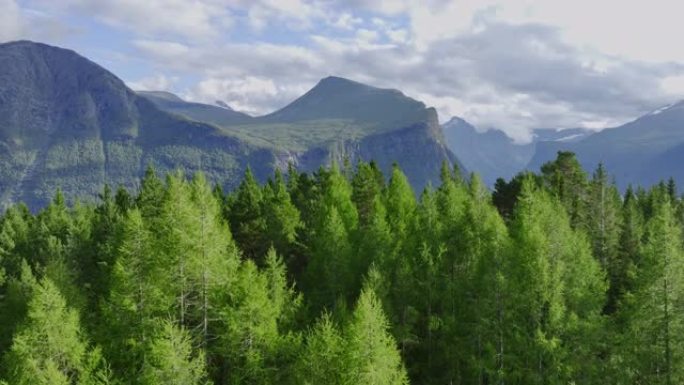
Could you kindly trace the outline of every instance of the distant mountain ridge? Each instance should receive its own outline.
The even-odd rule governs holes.
[[[540,129],[534,130],[532,142],[523,144],[515,143],[513,139],[506,135],[503,131],[495,129],[480,131],[474,126],[462,118],[454,117],[443,125],[444,134],[449,149],[456,154],[468,170],[479,173],[485,183],[489,186],[493,186],[497,178],[509,179],[519,172],[524,170],[533,157],[540,142],[553,142],[557,141],[570,142],[581,140],[592,133],[588,130],[579,128],[559,130],[553,129]]]
[[[684,100],[656,110],[618,127],[605,129],[579,141],[568,143],[563,142],[545,143],[540,146],[528,165],[528,169],[536,169],[545,162],[556,157],[557,151],[571,151],[576,153],[579,160],[586,169],[593,171],[601,162],[616,179],[620,187],[624,188],[629,184],[637,184],[647,186],[667,178],[672,177],[684,183],[684,170],[681,166],[684,159]]]
[[[305,95],[281,110],[267,116],[255,118],[225,107],[186,102],[174,95],[155,92],[134,92],[112,73],[72,51],[39,43],[21,41],[0,44],[0,206],[21,200],[33,208],[41,207],[51,198],[57,188],[61,188],[67,197],[95,197],[105,184],[133,187],[147,164],[153,164],[161,173],[181,168],[189,172],[203,170],[213,182],[232,189],[239,180],[246,167],[250,166],[258,178],[263,180],[277,168],[285,168],[290,161],[304,171],[311,171],[334,160],[374,160],[387,172],[395,161],[403,168],[414,187],[419,190],[428,183],[437,181],[441,162],[446,161],[452,164],[459,161],[446,147],[435,111],[395,90],[384,90],[340,78],[326,78]]]

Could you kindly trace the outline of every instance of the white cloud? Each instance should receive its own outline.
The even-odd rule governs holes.
[[[292,87],[284,84],[278,85],[271,79],[248,76],[243,78],[234,79],[218,78],[208,78],[203,80],[185,95],[186,98],[210,103],[216,100],[220,100],[224,101],[235,110],[242,111],[252,115],[261,115],[271,112],[272,108],[264,108],[259,106],[271,103],[275,100],[280,100],[282,104],[287,103],[289,99],[297,96],[302,92],[301,88],[296,86]]]
[[[178,80],[178,77],[170,77],[163,74],[157,74],[137,80],[138,81],[127,82],[127,85],[132,89],[138,91],[169,91]]]
[[[355,27],[363,22],[363,19],[354,16],[352,13],[344,12],[331,22],[332,25],[338,28],[350,30],[355,28]]]
[[[684,99],[684,75],[680,75],[678,76],[669,76],[662,79],[661,84],[662,87],[665,92],[673,96],[673,98],[677,98]]]
[[[480,126],[501,128],[520,141],[528,138],[530,127],[561,127],[584,126],[598,128],[620,122],[684,96],[684,50],[677,49],[679,36],[684,35],[684,24],[679,20],[684,11],[678,0],[654,0],[648,3],[611,0],[515,0],[150,0],[142,3],[136,0],[66,0],[55,2],[44,0],[25,0],[35,8],[71,15],[70,7],[105,24],[132,33],[131,44],[152,75],[131,83],[149,88],[181,88],[191,99],[212,102],[218,98],[251,113],[265,113],[286,104],[327,75],[340,75],[383,87],[396,88],[437,108],[443,120],[458,114]],[[18,11],[14,0],[0,0],[10,5],[0,20],[16,21],[6,15]],[[1,23],[0,38],[19,28],[11,23]]]
[[[20,37],[22,28],[21,21],[21,10],[17,3],[13,0],[0,0],[0,18],[0,42],[14,40]]]
[[[86,0],[62,0],[58,2],[43,0],[28,1],[43,9],[50,9],[58,11],[79,12],[85,15],[94,17],[110,25],[120,28],[130,30],[139,35],[150,36],[169,34],[175,36],[198,39],[214,37],[231,25],[232,17],[228,8],[219,0],[100,0],[96,1]]]
[[[181,43],[168,41],[148,40],[137,40],[132,43],[137,48],[146,52],[158,58],[165,58],[169,59],[188,54],[190,52],[190,48],[186,45]]]

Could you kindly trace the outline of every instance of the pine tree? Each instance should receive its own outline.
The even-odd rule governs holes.
[[[518,304],[513,310],[512,321],[519,331],[508,345],[512,347],[509,355],[516,361],[511,363],[515,370],[509,374],[515,381],[533,384],[540,383],[571,381],[587,382],[596,374],[592,352],[597,327],[600,323],[599,312],[603,305],[605,288],[604,277],[597,262],[591,255],[589,243],[582,234],[571,229],[569,220],[561,207],[561,203],[535,188],[532,181],[525,181],[512,227],[515,252],[512,256],[510,274],[512,303]]]
[[[386,204],[388,216],[388,223],[396,240],[401,240],[405,239],[409,225],[410,225],[417,205],[414,193],[406,177],[396,164],[393,168],[392,173],[386,194]]]
[[[339,214],[336,207],[332,207],[326,210],[328,214],[324,218],[312,241],[312,254],[305,273],[304,282],[305,296],[309,301],[312,314],[318,314],[324,308],[333,309],[338,299],[345,300],[353,297],[354,278],[352,274],[352,245],[342,217]]]
[[[273,246],[277,251],[283,255],[289,255],[293,250],[293,244],[296,239],[298,230],[302,225],[299,212],[292,202],[283,178],[281,173],[278,169],[275,174],[275,178],[266,185],[263,192],[264,200],[264,205],[263,212],[265,223],[265,232],[264,237],[266,243]]]
[[[145,170],[145,174],[141,181],[139,194],[136,199],[136,205],[141,211],[143,217],[147,219],[154,218],[158,218],[160,215],[161,204],[164,197],[164,187],[163,183],[157,175],[153,166],[149,164]]]
[[[278,370],[282,363],[292,361],[293,354],[298,348],[298,340],[284,333],[281,334],[280,325],[289,318],[289,313],[296,300],[290,296],[289,288],[280,286],[284,281],[284,272],[273,273],[280,268],[272,266],[269,273],[261,273],[250,259],[242,264],[239,273],[239,279],[234,286],[226,309],[223,315],[225,325],[219,337],[219,345],[227,362],[226,374],[228,378],[225,383],[236,384],[264,384],[279,383],[281,374]]]
[[[51,281],[45,278],[34,287],[26,318],[14,337],[11,348],[5,359],[4,366],[8,373],[10,382],[17,385],[56,384],[109,384],[108,375],[97,349],[90,349],[82,337],[78,316],[74,310],[68,308],[64,299]]]
[[[570,218],[572,225],[576,228],[582,225],[586,219],[586,213],[584,209],[586,204],[587,194],[587,177],[585,172],[579,163],[574,153],[570,152],[559,151],[555,160],[542,165],[541,172],[544,183],[547,189],[561,201]]]
[[[351,183],[352,185],[352,199],[358,212],[359,218],[359,225],[362,229],[369,223],[374,213],[373,211],[376,198],[382,193],[382,186],[377,176],[377,172],[370,163],[363,162],[359,162]]]
[[[101,332],[113,364],[118,370],[128,372],[130,376],[138,376],[144,360],[144,352],[157,318],[166,316],[166,312],[174,306],[174,297],[168,290],[170,285],[169,278],[164,271],[166,267],[154,250],[152,236],[146,226],[140,210],[136,208],[129,211],[124,222],[117,249],[117,259],[112,271],[112,283],[108,301],[103,305],[108,324]]]
[[[408,378],[394,340],[389,333],[389,324],[383,312],[382,307],[372,290],[366,289],[361,293],[350,323],[346,331],[346,339],[348,343],[345,354],[346,366],[342,381],[343,384],[368,385],[389,385],[408,384]]]
[[[684,310],[684,255],[682,251],[681,232],[674,215],[671,203],[665,194],[656,191],[656,203],[653,215],[646,225],[646,239],[642,249],[643,261],[638,265],[639,273],[633,299],[630,300],[631,320],[631,331],[628,335],[626,348],[631,352],[631,363],[634,368],[634,382],[671,385],[684,382],[684,339],[684,319],[682,315]]]
[[[345,373],[348,369],[343,360],[345,351],[345,342],[343,337],[328,313],[324,313],[311,330],[307,333],[306,342],[300,355],[295,370],[295,383],[305,385],[329,384],[330,385],[342,385]]]
[[[600,163],[589,184],[587,202],[589,215],[586,220],[586,227],[589,235],[592,242],[593,254],[598,260],[606,271],[611,275],[616,268],[618,249],[619,245],[620,211],[621,199],[616,186],[608,182],[608,176],[602,164]]]
[[[147,352],[147,358],[141,383],[149,385],[163,384],[168,385],[210,385],[205,365],[203,354],[194,352],[192,346],[192,340],[189,333],[168,321],[158,327],[159,331],[154,335]]]
[[[237,278],[236,277],[239,264],[239,259],[236,248],[232,241],[231,233],[221,217],[220,206],[203,174],[196,174],[191,185],[191,192],[194,209],[190,213],[188,233],[193,235],[192,243],[187,251],[189,288],[193,291],[194,303],[190,302],[190,321],[200,334],[200,346],[206,349],[208,343],[215,338],[215,331],[211,324],[213,320],[218,319],[222,304],[221,298]]]
[[[266,226],[265,220],[263,214],[263,193],[254,176],[249,166],[232,200],[229,205],[229,220],[231,231],[234,237],[235,241],[246,257],[260,261],[270,245],[266,244],[263,236]]]

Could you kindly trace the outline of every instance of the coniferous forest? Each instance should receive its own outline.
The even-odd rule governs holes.
[[[416,194],[398,166],[385,176],[374,163],[334,166],[308,175],[292,169],[260,185],[248,169],[236,191],[226,192],[209,184],[202,175],[158,175],[150,168],[136,191],[104,189],[97,204],[70,203],[57,191],[51,204],[35,215],[21,204],[8,209],[0,221],[0,378],[10,385],[113,384],[346,384],[350,385],[419,384],[684,384],[684,255],[683,251],[684,203],[672,181],[647,190],[636,187],[620,192],[603,166],[588,175],[571,153],[560,153],[555,161],[545,164],[539,173],[522,173],[509,181],[499,180],[491,193],[480,179],[443,166],[441,184]]]

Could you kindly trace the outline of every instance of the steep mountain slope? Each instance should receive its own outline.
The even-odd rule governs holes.
[[[624,189],[627,184],[637,184],[648,185],[671,176],[677,177],[680,183],[684,182],[679,159],[683,159],[684,141],[684,101],[654,111],[620,127],[606,129],[575,143],[546,143],[538,149],[527,168],[536,169],[545,162],[555,157],[557,151],[564,150],[575,152],[585,168],[592,170],[602,161]]]
[[[444,134],[449,148],[458,155],[466,168],[479,174],[487,185],[493,185],[497,178],[502,177],[508,179],[524,168],[534,152],[534,143],[521,145],[517,144],[503,132],[499,130],[490,130],[483,132],[478,132],[474,126],[461,118],[455,117],[443,125]]]
[[[508,179],[524,169],[531,159],[539,142],[546,141],[556,141],[573,142],[589,135],[589,131],[582,129],[568,129],[564,130],[548,129],[538,129],[534,131],[533,140],[528,143],[521,144],[515,142],[502,131],[494,129],[481,132],[465,120],[458,117],[454,117],[442,126],[447,144],[450,150],[456,154],[467,169],[479,173],[487,185],[492,186],[499,177]]]
[[[110,72],[71,51],[35,43],[23,42],[0,44],[0,204],[21,200],[34,207],[43,205],[59,186],[67,196],[95,196],[105,183],[131,186],[147,164],[153,164],[163,172],[179,167],[192,171],[202,168],[218,183],[231,184],[248,162],[253,165],[257,174],[264,178],[278,161],[276,152],[251,145],[212,126],[183,119],[160,110],[148,100],[139,97]]]
[[[203,169],[213,181],[231,189],[249,164],[259,179],[265,179],[276,167],[283,168],[291,161],[304,170],[313,170],[333,160],[375,160],[387,171],[395,161],[402,166],[417,190],[437,179],[442,160],[456,162],[455,156],[445,147],[435,111],[395,91],[378,89],[339,78],[325,79],[304,96],[280,111],[262,118],[253,118],[225,108],[188,103],[169,95],[149,94],[142,96],[127,88],[121,80],[103,68],[71,51],[42,44],[23,41],[0,44],[0,206],[20,200],[35,208],[45,204],[59,186],[68,197],[95,197],[105,183],[133,187],[147,164],[154,164],[161,173],[181,167],[188,172]]]

